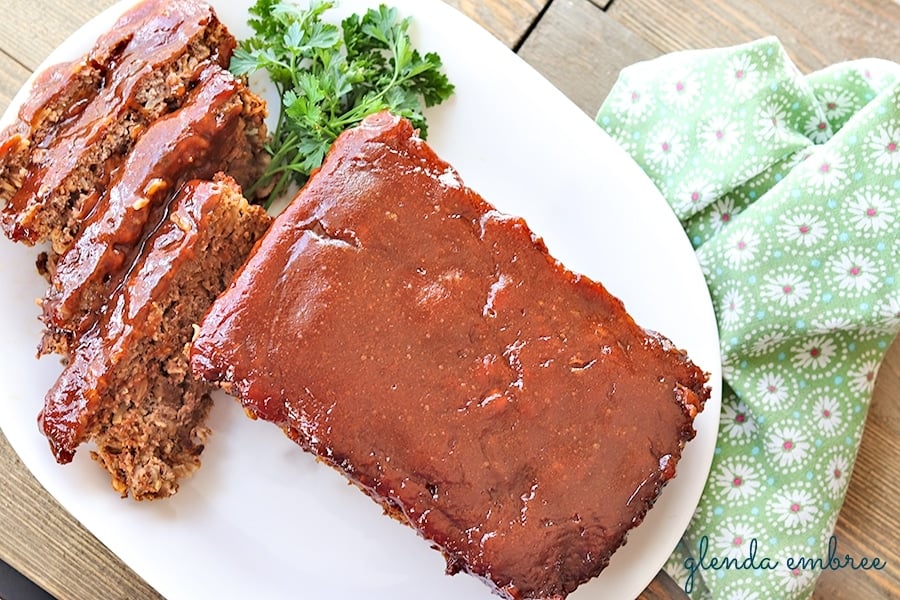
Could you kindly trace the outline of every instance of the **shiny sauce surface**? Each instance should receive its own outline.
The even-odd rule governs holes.
[[[128,366],[134,353],[154,351],[163,355],[171,348],[156,348],[148,342],[166,317],[158,303],[169,291],[176,273],[187,263],[197,260],[198,242],[222,194],[219,183],[207,181],[190,181],[180,187],[173,196],[168,218],[164,220],[148,238],[145,251],[138,259],[125,281],[110,297],[96,326],[79,339],[78,347],[46,396],[44,406],[39,417],[39,427],[45,435],[58,462],[67,463],[71,461],[79,444],[86,440],[101,404],[110,401],[108,395],[115,386],[124,384],[122,366]],[[126,384],[138,389],[146,385],[145,376],[137,372]],[[159,358],[144,355],[144,359]]]
[[[275,222],[237,278],[208,314],[191,351],[194,373],[227,383],[253,415],[280,425],[298,444],[321,457],[443,551],[450,571],[465,570],[490,581],[501,594],[515,598],[563,596],[602,569],[628,529],[639,522],[664,481],[671,478],[684,441],[693,436],[692,417],[702,404],[704,375],[666,341],[641,329],[600,285],[563,268],[521,219],[501,214],[463,185],[455,172],[415,136],[408,122],[382,114],[340,138],[320,171]]]
[[[224,166],[224,158],[232,149],[242,108],[238,99],[240,82],[216,65],[209,65],[201,74],[198,84],[183,107],[155,122],[140,139],[117,173],[110,187],[99,199],[91,214],[87,216],[72,246],[59,259],[54,276],[42,305],[44,322],[51,330],[68,332],[77,336],[84,332],[98,316],[96,309],[113,291],[132,264],[141,247],[141,237],[158,222],[168,201],[181,182],[195,178],[210,178]]]
[[[121,30],[114,29],[100,40],[87,60],[100,72],[97,85],[84,90],[82,98],[73,98],[68,109],[69,113],[55,130],[39,141],[39,151],[32,154],[32,163],[21,186],[3,209],[2,222],[8,236],[17,241],[37,242],[39,233],[33,223],[42,206],[82,164],[85,155],[99,144],[108,143],[111,128],[125,126],[118,122],[130,113],[167,111],[162,107],[140,95],[148,82],[153,81],[158,72],[187,53],[191,40],[200,37],[216,16],[207,4],[191,0],[183,3],[172,3],[163,7],[158,1],[142,2],[120,20]],[[57,67],[51,71],[49,82],[53,84],[45,92],[44,98],[49,101],[70,78],[80,78],[80,70]],[[111,173],[121,161],[124,148],[113,148],[105,164],[97,165],[102,173]],[[23,107],[20,120],[30,119],[32,126],[40,115],[38,95]],[[175,100],[181,100],[187,92],[186,85],[180,90],[167,89],[172,83],[159,81],[156,86],[176,95]],[[227,68],[231,46],[226,44],[221,55],[211,57]],[[139,126],[133,135],[142,133]]]

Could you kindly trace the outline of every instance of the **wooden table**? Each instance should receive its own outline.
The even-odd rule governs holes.
[[[806,73],[839,61],[871,56],[900,60],[900,4],[893,0],[710,0],[448,0],[476,20],[546,76],[588,114],[594,114],[623,66],[675,50],[729,45],[777,34],[800,69]],[[160,597],[76,522],[40,487],[0,434],[0,557],[61,600],[147,599]],[[879,374],[858,460],[837,529],[841,550],[859,556],[880,556],[889,566],[881,572],[844,570],[825,573],[818,582],[816,599],[900,598],[900,419],[900,343],[895,341]],[[52,49],[89,18],[112,4],[114,0],[5,0],[4,18],[0,20],[0,110],[4,109],[24,80]],[[642,599],[685,598],[683,592],[662,573],[642,595]]]

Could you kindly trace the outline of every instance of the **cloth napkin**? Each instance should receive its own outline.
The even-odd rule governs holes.
[[[712,469],[695,516],[666,569],[695,598],[737,599],[808,598],[830,554],[841,559],[848,553],[831,538],[857,452],[877,371],[887,348],[900,328],[900,64],[874,59],[839,64],[803,77],[775,38],[730,48],[676,53],[625,68],[595,120],[644,168],[676,213],[693,244],[714,302],[721,337],[724,387],[720,429]],[[709,568],[710,560],[739,559],[728,568]],[[799,560],[820,557],[819,565]]]

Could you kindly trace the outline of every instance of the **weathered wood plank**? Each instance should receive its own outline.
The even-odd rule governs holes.
[[[24,67],[6,53],[0,51],[0,113],[5,110],[12,99],[29,75],[30,71]]]
[[[106,8],[114,4],[115,0],[64,0],[57,2],[50,2],[46,0],[5,0],[4,5],[4,18],[0,20],[0,40],[2,40],[2,50],[30,70],[34,69],[43,61],[45,57],[79,27]]]
[[[789,3],[760,0],[687,0],[676,2],[665,0],[615,0],[608,9],[608,14],[662,52],[693,48],[704,48],[733,45],[769,35],[777,35],[801,70],[809,72],[840,61],[869,56],[900,60],[900,4],[894,0],[793,0]]]
[[[688,596],[665,572],[661,571],[657,575],[647,588],[641,594],[637,600],[688,600]]]
[[[550,0],[506,0],[502,2],[487,2],[480,0],[444,0],[448,4],[458,9],[481,25],[510,48],[514,47],[519,43],[541,11]],[[460,40],[460,44],[465,44],[464,40]]]
[[[4,437],[0,432],[0,471],[3,483],[0,490],[0,557],[57,598],[76,600],[90,600],[103,597],[115,600],[159,600],[159,595],[89,533],[44,490],[18,458]]]
[[[519,51],[519,55],[533,66],[588,114],[593,117],[623,67],[635,62],[657,56],[660,52],[625,28],[588,0],[556,0],[551,5]]]

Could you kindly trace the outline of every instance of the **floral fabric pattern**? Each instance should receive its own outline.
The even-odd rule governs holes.
[[[676,53],[626,68],[597,115],[597,123],[633,156],[661,191],[687,232],[708,283],[718,320],[722,351],[724,386],[720,431],[711,473],[694,518],[666,570],[696,598],[809,598],[820,570],[790,567],[788,557],[825,557],[858,448],[877,371],[885,352],[900,328],[900,65],[875,59],[841,64],[803,77],[774,38],[731,48]],[[753,542],[757,556],[771,557],[772,569],[713,569],[691,572],[684,562],[706,544],[709,557],[745,559]]]

